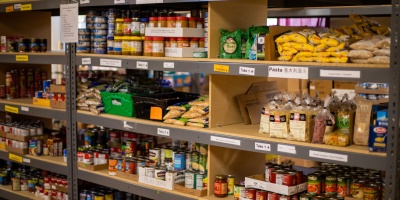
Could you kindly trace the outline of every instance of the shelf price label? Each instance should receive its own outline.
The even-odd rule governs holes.
[[[210,139],[212,141],[222,143],[234,145],[239,146],[241,145],[241,140],[234,139],[222,137],[216,136],[211,136]]]
[[[269,74],[268,77],[281,78],[288,78],[305,79],[309,79],[309,71],[308,67],[299,67],[279,66],[269,66],[268,71]]]
[[[320,76],[323,77],[343,78],[352,78],[357,79],[361,78],[361,72],[359,71],[341,70],[320,70]]]
[[[21,4],[14,4],[14,10],[20,10],[21,8]]]
[[[6,13],[11,12],[15,11],[14,10],[14,7],[13,6],[10,6],[6,7]]]
[[[163,3],[163,0],[136,0],[136,4],[144,4],[159,3]]]
[[[91,65],[91,58],[82,58],[82,65]]]
[[[224,65],[214,64],[214,71],[216,72],[229,73],[230,67],[226,65]]]
[[[29,112],[29,107],[27,107],[21,106],[21,111]]]
[[[277,151],[280,152],[292,154],[296,154],[296,150],[295,146],[286,145],[278,144],[277,147]]]
[[[271,146],[270,144],[262,143],[255,142],[255,150],[266,151],[268,152],[271,151]]]
[[[22,163],[23,161],[23,160],[22,156],[14,155],[16,154],[9,153],[9,159],[16,162]]]
[[[120,67],[122,66],[122,62],[121,60],[111,59],[100,59],[100,65],[103,66],[116,67]]]
[[[164,68],[169,69],[173,69],[174,67],[174,62],[164,62],[163,65]]]
[[[28,62],[29,60],[29,59],[28,55],[16,55],[16,61],[19,62]]]
[[[309,157],[318,158],[329,160],[344,162],[348,163],[348,156],[346,155],[333,153],[323,152],[311,150],[309,152]]]
[[[5,111],[8,112],[16,114],[20,113],[19,112],[19,111],[18,107],[16,107],[5,105]]]
[[[240,66],[239,69],[239,74],[246,75],[254,76],[255,74],[255,68],[248,67],[244,67]]]
[[[148,62],[138,61],[137,60],[136,67],[138,69],[148,69]]]
[[[170,136],[170,130],[169,129],[161,128],[157,128],[157,134],[159,135],[166,136]]]
[[[26,163],[30,163],[31,161],[31,160],[27,158],[23,158],[23,162]]]
[[[135,129],[135,128],[127,123],[127,121],[124,121],[123,126],[123,128],[132,130]]]
[[[90,2],[90,0],[80,0],[80,4],[89,4]]]
[[[32,10],[32,4],[23,4],[20,6],[20,10],[23,11],[27,11]]]
[[[114,0],[114,4],[122,4],[126,3],[126,0]]]

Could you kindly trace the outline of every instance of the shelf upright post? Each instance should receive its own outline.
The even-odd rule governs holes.
[[[399,121],[400,107],[400,40],[399,42],[400,36],[400,0],[392,0],[391,27],[391,51],[390,66],[391,76],[389,82],[390,86],[389,111],[389,123],[387,141],[387,155],[385,187],[385,199],[394,200],[400,199],[400,135]]]

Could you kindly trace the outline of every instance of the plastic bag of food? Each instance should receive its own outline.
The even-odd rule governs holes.
[[[315,61],[314,57],[300,57],[299,56],[298,61],[305,62],[314,62]]]
[[[358,59],[365,59],[372,58],[374,56],[372,52],[367,50],[351,50],[350,52],[349,50],[348,57]]]
[[[316,53],[312,53],[312,57],[330,57],[331,56],[331,52],[314,52]]]
[[[314,61],[316,62],[325,63],[329,63],[330,61],[330,59],[326,57],[314,57]]]
[[[205,96],[203,96],[196,100],[188,103],[190,104],[188,105],[195,106],[199,106],[208,107],[209,105],[209,98],[206,94]]]
[[[206,128],[209,126],[207,124],[201,123],[187,122],[186,125],[188,126],[200,128]]]
[[[331,57],[330,59],[329,57],[329,62],[334,63],[347,63],[348,61],[348,57]]]
[[[386,56],[376,56],[368,59],[368,63],[373,64],[390,64],[390,57]]]
[[[384,39],[383,39],[380,41],[376,43],[375,42],[375,46],[376,48],[385,49],[390,49],[391,43],[391,38],[386,38]]]
[[[165,122],[163,123],[169,124],[173,124],[177,121],[180,121],[177,119],[168,119],[163,121]]]
[[[351,49],[356,50],[363,50],[374,51],[376,49],[375,44],[376,41],[372,40],[361,40],[359,41],[354,43],[349,46]]]
[[[274,96],[274,100],[269,103],[265,106],[263,108],[261,113],[260,126],[259,133],[263,133],[268,134],[270,133],[270,127],[269,129],[270,123],[270,115],[271,111],[275,110],[278,105],[276,101],[278,100],[278,96]]]
[[[307,41],[308,33],[306,32],[297,32],[299,33],[294,33],[289,36],[292,42],[293,41],[297,43],[303,44],[307,43]]]
[[[280,61],[291,61],[293,57],[291,56],[280,56],[280,58],[279,56],[277,60]]]
[[[246,48],[245,57],[247,59],[256,60],[257,56],[257,51],[253,51],[253,49],[252,48],[256,41],[257,41],[259,33],[260,34],[268,34],[269,32],[269,27],[265,26],[253,26],[248,28],[245,34],[245,39],[247,40],[246,44]]]
[[[174,125],[185,126],[188,121],[188,119],[186,118],[181,118],[178,120],[173,121],[173,123]]]
[[[311,44],[316,45],[317,45],[321,44],[321,40],[322,38],[315,34],[311,34],[308,36],[308,40]]]
[[[88,99],[84,102],[88,105],[100,105],[102,103],[101,100],[93,98],[92,99]]]
[[[368,144],[369,132],[370,124],[370,120],[372,112],[372,103],[369,101],[357,101],[358,106],[357,107],[355,119],[354,130],[353,140],[354,144],[367,146]]]
[[[335,120],[333,115],[330,112],[328,108],[332,100],[330,96],[327,96],[324,103],[324,107],[323,110],[316,115],[314,120],[315,122],[312,140],[311,142],[314,143],[324,143],[324,135],[332,132],[335,124]]]
[[[347,57],[349,51],[347,50],[343,50],[345,51],[334,52],[330,52],[330,55],[334,57]]]
[[[169,119],[173,119],[181,117],[185,112],[186,111],[178,110],[173,109],[175,110],[171,110],[162,118],[165,120]]]
[[[220,31],[221,35],[220,40],[220,58],[242,58],[242,54],[241,50],[242,46],[242,39],[243,31],[239,29],[233,32],[232,33],[226,30],[222,29]]]
[[[89,111],[91,109],[87,106],[78,106],[79,107],[76,109],[81,110]]]
[[[373,51],[373,54],[376,56],[389,56],[390,58],[390,49],[377,49]]]
[[[282,52],[288,51],[292,53],[292,55],[299,53],[297,52],[299,51],[294,48],[288,47],[282,47]],[[281,52],[280,55],[282,55]]]
[[[336,144],[332,144],[332,145],[341,146],[346,146],[350,145],[350,142],[352,139],[354,128],[354,120],[355,110],[353,110],[353,106],[352,106],[350,101],[348,101],[348,96],[349,95],[345,94],[344,99],[341,103],[339,110],[337,111],[336,118],[336,131],[335,131],[338,135],[338,139]],[[325,142],[326,144],[326,139]]]
[[[184,111],[182,112],[186,111],[186,107],[182,106],[169,106],[169,108],[168,106],[166,110],[168,111],[175,110]]]
[[[365,64],[369,64],[368,59],[358,59],[352,58],[351,57],[350,62],[354,63]]]
[[[287,33],[280,36],[276,39],[275,40],[276,43],[287,43],[292,42],[292,40],[291,35],[295,33],[293,32],[289,32],[291,33]]]
[[[341,51],[345,49],[346,45],[345,43],[340,43],[339,45],[335,47],[331,47],[327,49],[326,48],[326,52],[336,52]]]
[[[189,119],[197,118],[202,116],[203,114],[200,113],[195,111],[190,111],[190,110],[188,111],[183,114],[182,115],[181,117]]]
[[[314,53],[310,52],[299,52],[297,55],[300,57],[313,57]]]
[[[203,115],[207,114],[209,111],[209,107],[207,106],[193,106],[188,110],[191,111],[197,112]]]
[[[301,105],[301,103],[300,98],[296,98],[295,101],[296,105],[290,112],[290,132],[287,139],[291,140],[309,142],[310,140],[310,121],[311,117],[310,114],[309,109]]]
[[[330,47],[336,47],[340,44],[340,40],[338,38],[334,37],[331,36],[331,37],[322,38],[321,40],[321,44],[324,44]]]
[[[385,36],[390,34],[391,33],[391,29],[387,26],[381,25],[383,26],[378,25],[380,26],[371,26],[371,29],[379,35],[385,35]]]
[[[189,119],[189,122],[200,123],[207,124],[209,123],[209,119],[208,115],[203,116],[198,118]]]
[[[293,100],[295,96],[296,95],[287,93],[282,96],[287,100],[287,103],[280,108],[276,105],[275,109],[270,112],[270,137],[277,138],[287,138],[289,133],[289,126],[290,112],[294,107],[295,106]]]

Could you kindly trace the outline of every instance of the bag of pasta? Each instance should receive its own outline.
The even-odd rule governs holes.
[[[309,109],[301,105],[300,97],[295,99],[296,106],[291,110],[290,115],[290,132],[288,138],[290,140],[309,142],[310,140],[310,124],[311,116],[309,111],[311,111]]]
[[[289,126],[290,112],[293,108],[295,106],[293,102],[292,102],[295,96],[294,94],[284,94],[283,96],[286,100],[287,98],[287,103],[281,108],[280,109],[277,105],[276,107],[277,108],[272,111],[271,110],[270,119],[270,137],[277,138],[287,138],[288,136],[289,130]]]
[[[313,135],[311,143],[319,143],[323,144],[324,142],[324,135],[332,132],[335,124],[335,120],[334,116],[330,113],[329,108],[330,102],[331,104],[332,98],[329,96],[327,96],[324,103],[324,107],[323,110],[316,115],[314,120],[315,122]]]
[[[274,96],[274,100],[269,103],[265,106],[263,108],[261,113],[260,126],[259,133],[263,133],[268,134],[270,133],[270,115],[271,111],[275,110],[278,105],[277,103],[278,97],[279,96]]]

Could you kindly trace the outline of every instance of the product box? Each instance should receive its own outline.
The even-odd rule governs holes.
[[[196,28],[158,28],[146,27],[145,34],[146,36],[157,37],[182,37],[199,38],[203,38],[204,36],[204,29]]]
[[[15,153],[19,154],[24,155],[29,153],[29,150],[27,149],[17,148],[10,146],[7,145],[6,148],[7,151],[13,153]]]
[[[97,171],[101,170],[108,169],[109,165],[108,164],[96,165],[92,165],[86,164],[82,162],[78,162],[78,168],[87,169],[85,170],[93,171]]]
[[[195,48],[187,47],[185,48],[165,48],[165,57],[169,57],[186,58],[191,58],[195,57],[193,55],[194,52],[203,52],[206,50],[203,48]]]
[[[61,85],[51,84],[50,87],[50,91],[53,93],[66,93],[65,85]]]
[[[353,99],[357,101],[358,101],[362,100],[361,101],[365,100],[363,101],[368,101],[372,103],[374,105],[378,105],[384,103],[386,103],[390,100],[386,98],[381,98],[377,100],[368,100],[363,97],[359,96],[357,96]]]
[[[6,52],[7,51],[7,47],[6,36],[0,36],[0,51],[2,52]]]
[[[68,193],[68,187],[65,187],[52,184],[51,187],[52,190],[56,190],[64,193]]]
[[[370,127],[369,140],[368,144],[369,148],[369,151],[374,152],[386,152],[387,144],[387,127],[381,126],[375,126],[371,125]]]
[[[257,34],[255,37],[253,46],[251,47],[250,60],[265,60],[265,36],[268,34],[264,33],[259,33],[261,34]]]
[[[207,196],[207,189],[199,190],[188,188],[182,185],[178,184],[174,184],[174,191],[176,191],[190,195],[201,197]]]
[[[298,185],[292,186],[279,185],[277,184],[264,181],[265,179],[265,175],[263,174],[259,174],[261,175],[255,175],[247,177],[245,177],[245,187],[248,188],[252,188],[269,191],[272,192],[285,195],[293,195],[307,190],[307,183],[303,183]]]
[[[50,107],[51,103],[50,104],[50,99],[34,98],[33,99],[33,105],[38,105],[43,106]]]
[[[51,104],[50,105],[51,108],[60,109],[66,109],[66,101],[62,101],[50,100]]]
[[[309,86],[309,90],[310,96],[314,97],[318,92],[318,97],[323,98],[327,97],[326,96],[331,94],[333,87],[333,82],[330,80],[310,80]]]
[[[338,81],[334,81],[334,88],[339,89],[349,89],[354,90],[357,84],[357,82],[350,82]]]

